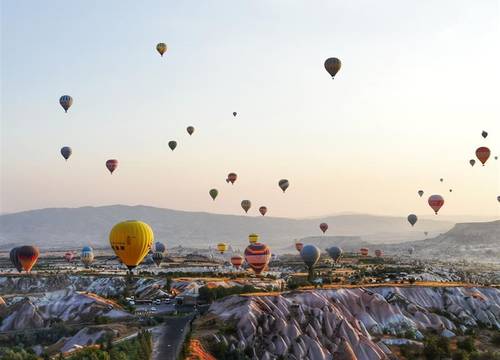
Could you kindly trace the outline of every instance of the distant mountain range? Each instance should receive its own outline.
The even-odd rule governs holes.
[[[168,247],[180,245],[192,247],[207,247],[219,242],[227,242],[240,249],[246,246],[248,233],[255,232],[260,235],[262,241],[268,243],[276,250],[289,248],[294,239],[304,238],[314,236],[324,242],[331,236],[358,236],[360,241],[376,244],[385,243],[397,243],[425,239],[424,231],[428,231],[430,235],[442,234],[454,226],[453,222],[423,219],[412,228],[404,217],[398,217],[352,214],[313,219],[298,219],[225,215],[200,212],[188,212],[144,206],[132,206],[114,205],[112,206],[72,208],[51,208],[0,215],[0,249],[7,250],[16,245],[23,244],[34,244],[43,249],[57,249],[80,248],[85,245],[101,248],[108,247],[108,234],[114,224],[124,220],[135,219],[144,221],[152,226],[157,240],[165,242]],[[318,226],[322,221],[329,224],[328,236],[322,236]]]

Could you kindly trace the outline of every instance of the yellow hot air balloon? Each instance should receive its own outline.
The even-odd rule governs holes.
[[[111,247],[120,259],[130,270],[137,266],[149,252],[152,246],[154,239],[153,231],[149,225],[141,221],[129,220],[116,224],[112,229],[109,236]]]
[[[259,238],[259,235],[254,233],[253,233],[248,236],[249,242],[249,243],[253,244],[258,242]]]
[[[167,49],[167,45],[164,43],[158,43],[156,47],[156,49],[161,56],[165,53]]]
[[[224,243],[221,243],[217,244],[217,250],[222,254],[226,251],[228,250],[228,245]]]

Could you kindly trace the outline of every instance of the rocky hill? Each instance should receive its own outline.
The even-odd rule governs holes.
[[[471,261],[492,262],[500,262],[500,220],[495,221],[478,223],[463,223],[457,224],[451,229],[445,233],[436,237],[419,241],[414,241],[406,243],[380,246],[387,254],[404,253],[410,246],[415,249],[414,256],[428,259],[437,258],[445,260],[456,260],[463,259]]]
[[[127,206],[117,205],[112,206],[72,208],[55,208],[36,210],[4,215],[0,215],[0,249],[8,250],[15,245],[24,244],[34,244],[43,249],[55,249],[80,248],[85,245],[90,245],[96,248],[109,246],[108,241],[109,231],[115,223],[129,219],[143,220],[151,225],[158,240],[166,242],[169,247],[179,245],[205,248],[210,244],[215,244],[221,241],[230,243],[237,247],[244,247],[247,243],[248,233],[255,232],[260,234],[262,239],[276,250],[290,246],[293,239],[320,234],[318,223],[327,222],[330,227],[327,234],[338,236],[361,236],[363,240],[376,243],[423,239],[423,230],[434,234],[447,231],[453,226],[452,222],[422,219],[417,228],[410,228],[405,217],[374,216],[368,215],[343,215],[314,219],[291,219],[283,218],[225,215],[196,212],[187,212],[143,206]]]
[[[214,303],[207,314],[197,322],[195,331],[207,348],[221,342],[226,343],[231,353],[252,352],[254,358],[266,360],[281,358],[294,359],[327,360],[336,359],[365,360],[386,359],[391,352],[387,344],[412,342],[419,344],[427,330],[432,329],[445,336],[454,336],[455,332],[480,325],[500,330],[500,290],[491,288],[468,288],[456,287],[442,288],[420,287],[380,287],[382,288],[325,290],[286,293],[281,295],[265,296],[233,296]],[[407,339],[410,333],[413,340]]]

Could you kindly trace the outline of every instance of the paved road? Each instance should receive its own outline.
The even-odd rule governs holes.
[[[153,307],[157,309],[153,314],[163,314],[170,313],[176,311],[176,309],[175,304],[165,304],[163,303],[159,305],[150,304],[146,305],[144,304],[139,304],[135,307],[137,311],[145,311],[149,310]]]
[[[187,325],[194,315],[189,315],[184,317],[174,317],[167,319],[164,325],[153,331],[153,351],[152,360],[175,360],[178,352],[181,348],[188,330]]]

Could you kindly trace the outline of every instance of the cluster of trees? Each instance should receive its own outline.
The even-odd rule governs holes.
[[[468,336],[457,342],[457,349],[452,352],[450,345],[450,340],[445,337],[430,335],[425,338],[424,343],[424,347],[410,346],[401,346],[401,353],[405,358],[412,359],[441,360],[447,359],[458,360],[500,360],[500,352],[480,352],[476,349],[474,336]],[[496,339],[492,339],[493,344]]]
[[[250,285],[246,285],[244,286],[236,286],[227,288],[219,286],[220,287],[210,288],[204,286],[199,289],[199,301],[212,302],[216,300],[223,298],[227,296],[248,293],[256,292],[260,290]]]
[[[139,332],[137,337],[117,344],[112,344],[112,337],[108,337],[100,342],[100,346],[93,348],[88,348],[78,352],[66,358],[59,354],[59,359],[72,360],[150,360],[152,352],[152,337],[149,331],[144,330]],[[11,347],[9,348],[0,348],[0,360],[28,360],[51,359],[46,355],[40,357],[36,356],[31,349],[27,350],[21,347]]]

